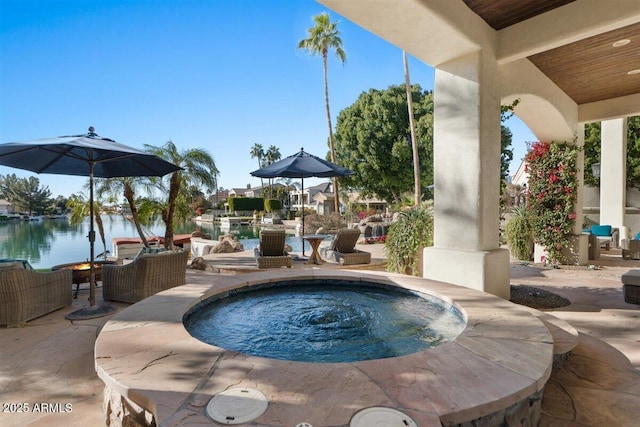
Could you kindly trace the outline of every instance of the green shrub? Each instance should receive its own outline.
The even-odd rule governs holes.
[[[535,142],[525,158],[529,175],[527,205],[528,212],[535,242],[545,248],[548,255],[546,262],[553,264],[564,262],[562,253],[565,248],[569,247],[570,235],[577,216],[575,209],[577,197],[579,171],[577,165],[578,154],[581,149],[573,144],[554,142]]]
[[[238,198],[228,198],[229,207],[230,211],[262,211],[264,208],[264,198],[249,198],[242,197]]]
[[[312,214],[305,214],[305,227],[304,234],[310,234],[315,233],[319,228],[323,228],[325,233],[327,232],[339,230],[347,225],[344,219],[339,214],[333,213],[329,215],[319,215],[314,213]]]
[[[267,212],[280,211],[281,209],[281,204],[280,200],[276,199],[264,199],[264,210]]]
[[[533,254],[533,228],[527,210],[525,206],[520,206],[512,209],[512,215],[507,224],[505,230],[508,245],[512,256],[520,260],[524,260],[528,261],[532,260]]]
[[[419,206],[408,210],[402,211],[398,220],[390,226],[386,237],[385,246],[387,261],[387,271],[392,272],[415,275],[419,275],[418,262],[422,255],[421,251],[424,247],[433,246],[433,216],[431,207]]]

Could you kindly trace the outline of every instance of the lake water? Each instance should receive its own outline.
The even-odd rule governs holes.
[[[55,265],[86,260],[90,259],[90,248],[87,236],[89,231],[89,218],[79,225],[70,225],[66,219],[47,219],[40,221],[0,221],[0,258],[11,258],[26,259],[35,268],[49,268]],[[113,237],[138,237],[134,225],[120,215],[102,215],[105,230],[106,250],[111,251],[111,242]],[[189,234],[194,231],[199,230],[212,235],[214,239],[225,232],[213,223],[205,223],[187,222],[176,227],[174,234]],[[239,237],[245,249],[252,250],[258,244],[259,228],[242,226],[230,231]],[[302,251],[301,238],[289,235],[286,242],[292,246],[293,251]],[[148,229],[155,235],[164,236],[164,224],[160,221]],[[96,257],[105,250],[96,227],[96,235],[95,250]],[[307,245],[304,250],[310,250]]]

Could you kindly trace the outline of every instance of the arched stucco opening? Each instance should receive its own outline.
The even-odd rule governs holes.
[[[527,125],[536,138],[541,141],[565,141],[569,142],[575,139],[575,131],[574,127],[570,125],[564,115],[550,102],[534,94],[519,93],[503,97],[501,101],[502,105],[509,105],[519,98],[520,101],[514,109],[514,113],[523,123]]]
[[[516,99],[521,99],[514,112],[529,128],[540,141],[574,141],[579,126],[578,119],[578,106],[569,96],[554,84],[537,68],[527,58],[498,66],[498,74],[501,102],[504,106],[510,104]]]
[[[525,84],[520,86],[529,86],[534,92],[551,94],[552,101],[535,93],[517,92],[502,96],[501,101],[502,105],[510,105],[517,99],[521,100],[514,109],[514,114],[527,126],[539,141],[560,141],[572,143],[582,146],[584,139],[584,127],[577,122],[577,106],[572,102],[568,102],[565,96],[556,97],[553,88],[541,87],[537,92],[535,83],[529,85]],[[575,221],[570,238],[570,246],[567,250],[566,261],[570,264],[584,265],[587,261],[587,255],[588,241],[581,232],[582,225],[580,221]],[[582,218],[583,196],[583,176],[579,173],[577,199],[574,207],[577,218]],[[533,260],[539,262],[545,255],[544,248],[536,246],[536,253]],[[577,162],[578,170],[584,170],[584,156],[580,151]]]

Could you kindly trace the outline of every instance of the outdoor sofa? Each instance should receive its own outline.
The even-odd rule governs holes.
[[[189,251],[167,251],[153,254],[143,254],[139,256],[130,263],[125,265],[104,265],[102,269],[103,299],[118,301],[129,303],[134,303],[157,293],[186,283],[186,273]]]
[[[48,272],[39,272],[19,266],[6,266],[0,268],[0,325],[6,325],[10,327],[20,326],[28,321],[62,308],[72,303],[72,270],[63,270]]]

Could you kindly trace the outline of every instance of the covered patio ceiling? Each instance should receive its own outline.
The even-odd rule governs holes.
[[[318,0],[323,4],[356,23],[402,48],[418,58],[435,67],[450,60],[479,49],[479,40],[495,37],[496,58],[500,65],[526,58],[551,80],[578,105],[580,121],[587,122],[615,117],[640,114],[640,0],[446,0],[348,0]],[[477,18],[485,21],[489,31],[478,32]]]

